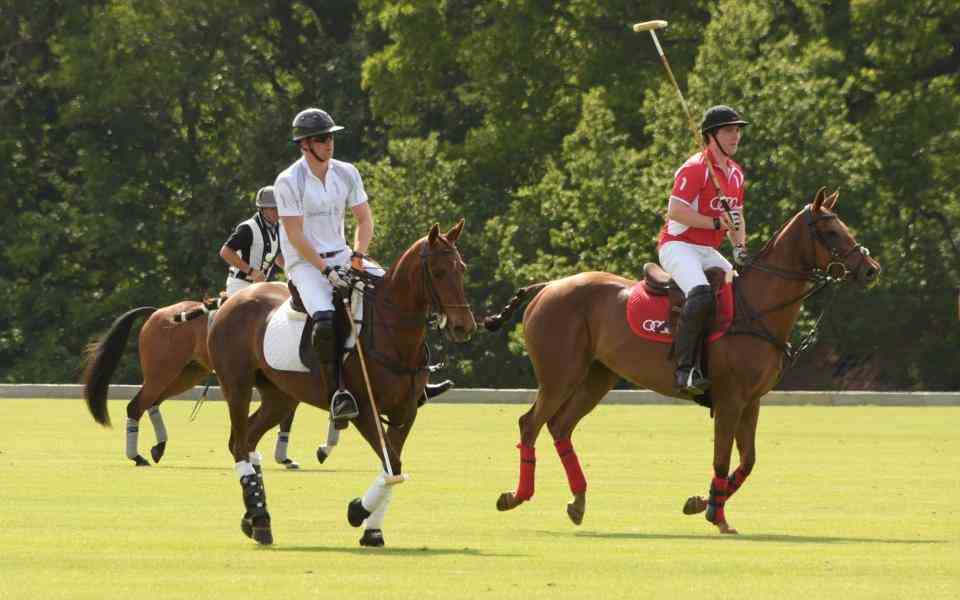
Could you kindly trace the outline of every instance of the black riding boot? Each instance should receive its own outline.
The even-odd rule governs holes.
[[[701,395],[709,389],[710,383],[700,370],[698,357],[702,346],[702,338],[708,320],[713,314],[715,301],[713,292],[709,284],[693,287],[687,296],[680,317],[675,340],[675,350],[677,358],[677,368],[675,376],[675,386],[678,391],[694,396]]]
[[[321,363],[318,370],[326,368],[326,364],[333,363],[334,375],[334,385],[339,384],[342,361],[342,344],[335,331],[334,319],[335,311],[319,311],[313,315],[315,322],[311,341]],[[330,401],[330,416],[333,421],[343,421],[355,418],[359,415],[359,409],[355,398],[346,390],[342,391],[336,390]],[[321,383],[318,389],[322,389]]]

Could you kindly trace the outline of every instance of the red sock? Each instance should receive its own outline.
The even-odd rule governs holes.
[[[520,456],[521,460],[520,469],[520,477],[517,489],[515,493],[516,498],[522,500],[529,500],[534,494],[534,484],[536,461],[535,448],[525,446],[521,441],[517,446],[520,450]]]
[[[567,439],[555,441],[555,447],[558,454],[565,469],[569,485],[572,493],[577,494],[585,492],[587,487],[587,483],[571,441]]]
[[[736,470],[728,479],[728,483],[727,498],[731,497],[740,487],[748,476],[741,464]]]

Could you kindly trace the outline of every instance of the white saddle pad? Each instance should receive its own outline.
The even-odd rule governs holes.
[[[307,318],[305,314],[292,310],[292,298],[289,298],[275,310],[270,319],[264,336],[263,349],[267,364],[274,369],[284,371],[309,372],[309,370],[302,362],[299,355],[299,344]],[[354,318],[358,331],[361,329],[360,317],[362,313],[362,295],[355,291],[352,300]],[[345,345],[346,350],[352,348],[355,344],[355,339],[351,333]]]

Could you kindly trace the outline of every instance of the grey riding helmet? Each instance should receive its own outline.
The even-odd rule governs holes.
[[[273,186],[266,186],[259,189],[256,195],[255,205],[259,208],[276,208],[277,206],[274,195]]]
[[[316,108],[307,108],[296,115],[292,124],[292,140],[296,142],[303,139],[329,133],[333,133],[344,129],[344,127],[335,124],[334,120],[326,111]]]

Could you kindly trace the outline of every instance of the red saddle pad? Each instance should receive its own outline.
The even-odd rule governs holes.
[[[673,343],[673,334],[668,327],[669,300],[667,296],[656,296],[648,294],[642,282],[638,282],[632,289],[626,308],[627,321],[635,334],[648,340],[665,343]],[[732,283],[725,283],[718,291],[716,297],[716,317],[710,328],[709,342],[713,342],[724,335],[732,323],[734,308]]]

